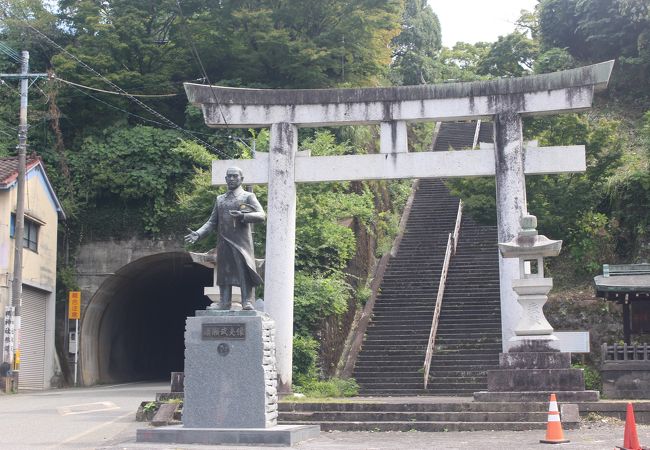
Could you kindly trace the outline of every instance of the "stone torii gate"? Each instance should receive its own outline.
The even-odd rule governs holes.
[[[383,179],[484,176],[496,176],[498,242],[508,242],[517,235],[521,216],[526,212],[525,175],[578,172],[586,169],[584,146],[552,147],[525,147],[522,135],[522,116],[586,110],[591,107],[594,91],[606,88],[613,65],[612,61],[565,71],[528,77],[464,83],[376,88],[296,90],[243,89],[185,83],[185,89],[191,103],[201,106],[206,124],[211,127],[270,128],[271,140],[269,153],[258,153],[254,160],[213,161],[212,184],[223,185],[226,168],[235,164],[243,169],[246,183],[268,185],[267,227],[264,300],[265,310],[276,321],[276,350],[279,393],[291,392],[296,198],[296,183]],[[407,149],[407,122],[468,120],[491,119],[494,124],[494,149],[409,153]],[[297,128],[380,124],[380,154],[310,157],[297,153]],[[504,352],[521,314],[521,308],[511,287],[513,279],[519,278],[518,262],[500,258],[500,287]]]

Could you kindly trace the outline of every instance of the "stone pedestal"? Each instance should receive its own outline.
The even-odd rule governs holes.
[[[600,398],[598,391],[585,391],[583,370],[571,368],[571,357],[570,353],[561,352],[551,347],[548,341],[533,340],[523,341],[507,353],[500,353],[500,368],[495,370],[488,370],[487,374],[488,382],[488,391],[473,393],[476,401],[548,401],[550,393],[555,393],[559,402],[596,401]]]
[[[277,424],[277,377],[275,365],[274,322],[268,315],[255,311],[228,311],[210,310],[197,312],[197,317],[189,317],[186,322],[185,387],[183,426],[189,428],[267,428]]]
[[[603,361],[601,368],[601,372],[603,384],[603,392],[606,397],[610,399],[650,399],[650,361],[646,360],[619,360],[617,361]]]
[[[136,442],[149,442],[187,444],[201,444],[292,445],[302,440],[317,437],[321,428],[316,425],[307,426],[277,425],[278,408],[277,403],[277,376],[275,360],[275,336],[274,321],[267,314],[257,311],[233,311],[208,310],[196,312],[196,317],[187,318],[185,337],[185,360],[183,426],[164,427],[137,430]]]

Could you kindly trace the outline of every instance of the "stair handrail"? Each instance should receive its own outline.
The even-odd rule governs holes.
[[[431,362],[436,337],[439,318],[441,311],[447,275],[451,259],[452,254],[455,254],[460,231],[463,205],[462,200],[460,200],[454,229],[453,233],[449,233],[442,270],[441,272],[434,313],[423,367],[424,377],[424,389],[427,389]]]
[[[453,251],[453,255],[455,255],[460,232],[462,216],[463,207],[464,205],[462,201],[463,200],[459,200],[458,210],[453,235],[453,240],[454,244]]]

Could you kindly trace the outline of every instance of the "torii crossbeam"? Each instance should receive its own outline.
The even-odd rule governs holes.
[[[213,185],[222,185],[226,167],[237,165],[243,169],[247,183],[268,184],[268,210],[265,275],[265,310],[276,321],[276,354],[280,395],[291,391],[296,194],[296,183],[354,180],[478,176],[496,176],[498,238],[500,242],[510,241],[519,230],[519,219],[526,210],[525,175],[585,171],[585,146],[525,148],[522,135],[522,116],[582,111],[591,107],[594,91],[606,88],[614,62],[607,62],[555,73],[518,78],[464,83],[376,88],[299,90],[241,89],[185,83],[185,89],[191,103],[201,106],[207,126],[247,128],[271,127],[270,151],[251,160],[213,161],[212,179]],[[408,153],[406,123],[413,122],[487,119],[494,121],[494,150],[478,150]],[[317,127],[380,123],[380,154],[312,157],[297,154],[297,127]],[[500,258],[501,307],[504,346],[512,334],[520,315],[520,308],[510,282],[519,276],[517,263]]]

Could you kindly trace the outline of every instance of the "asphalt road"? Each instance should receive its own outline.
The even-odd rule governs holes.
[[[31,393],[20,392],[12,395],[0,394],[0,449],[4,450],[33,449],[96,448],[106,445],[135,428],[135,411],[142,400],[154,400],[155,393],[169,387],[162,384],[133,383],[129,384],[88,388],[51,390]]]
[[[209,448],[253,450],[262,447],[251,447],[145,444],[135,443],[136,430],[147,425],[135,422],[135,412],[141,401],[154,399],[154,393],[168,389],[166,384],[135,383],[122,385],[75,389],[68,389],[10,395],[0,395],[0,450],[76,449],[129,450],[158,449],[197,449],[205,450]],[[512,432],[473,432],[423,433],[419,432],[361,433],[339,432],[323,433],[317,438],[292,447],[297,450],[400,449],[416,450],[423,449],[461,449],[510,450],[558,448],[582,450],[612,449],[623,444],[624,423],[612,419],[582,424],[581,430],[565,430],[564,435],[572,442],[565,444],[551,445],[538,443],[544,436],[544,431]],[[642,445],[650,446],[650,425],[638,425],[638,435]]]

